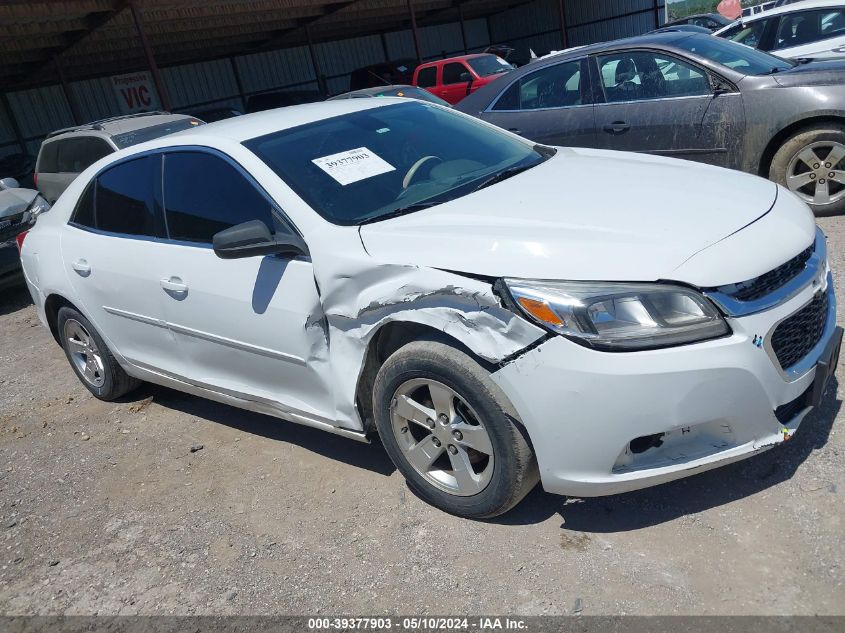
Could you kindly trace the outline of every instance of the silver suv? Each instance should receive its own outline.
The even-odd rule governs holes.
[[[90,165],[109,154],[123,148],[203,124],[201,120],[191,116],[161,112],[151,112],[114,117],[59,130],[49,134],[41,145],[35,171],[36,187],[51,205],[77,176]]]

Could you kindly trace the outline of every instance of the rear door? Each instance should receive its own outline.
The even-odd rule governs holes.
[[[662,51],[630,50],[595,56],[593,69],[605,101],[595,106],[598,146],[602,148],[653,153],[731,167],[739,159],[739,154],[735,149],[744,129],[744,115],[740,93],[731,86],[716,93],[708,73],[702,68]]]
[[[566,61],[545,67],[523,76],[508,86],[489,108],[480,115],[486,121],[540,143],[562,146],[594,146],[596,142],[595,117],[591,95],[587,59]]]
[[[164,225],[160,202],[161,177],[159,156],[152,155],[122,162],[106,170],[87,187],[63,235],[61,246],[64,265],[82,310],[104,337],[112,350],[138,366],[159,369],[173,369],[176,359],[173,337],[166,328],[159,279],[162,275]]]
[[[274,232],[295,231],[272,200],[244,170],[223,155],[199,150],[169,152],[164,157],[163,196],[170,242],[161,257],[162,285],[158,293],[165,303],[166,318],[178,344],[183,376],[196,385],[263,402],[281,403],[286,410],[314,417],[334,419],[330,390],[318,370],[325,367],[327,343],[322,310],[310,259],[273,256],[223,260],[212,251],[212,235],[228,227],[251,220],[261,220]]]

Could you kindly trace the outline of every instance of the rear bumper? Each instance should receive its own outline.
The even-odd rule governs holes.
[[[790,300],[767,311],[729,320],[733,333],[725,338],[686,346],[633,353],[605,353],[586,348],[558,336],[515,360],[492,375],[513,403],[530,436],[539,465],[543,486],[548,492],[576,496],[602,496],[659,484],[740,460],[789,439],[809,412],[818,363],[842,334],[835,324],[835,299],[829,274],[824,288],[809,285]],[[829,304],[826,323],[821,339],[800,364],[808,369],[797,375],[782,370],[768,347],[754,344],[755,336],[767,339],[779,322],[806,306],[820,290],[828,294]]]

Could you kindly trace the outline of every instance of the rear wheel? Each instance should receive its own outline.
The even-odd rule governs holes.
[[[802,131],[793,136],[784,143],[774,156],[770,170],[769,178],[787,187],[808,204],[817,216],[833,215],[845,212],[845,127],[831,124]]]
[[[136,388],[141,382],[129,376],[120,366],[90,322],[74,308],[64,307],[59,310],[57,321],[62,346],[73,370],[86,388],[98,399],[109,401],[113,400]]]
[[[387,452],[410,486],[422,499],[441,509],[456,515],[474,518],[486,518],[502,514],[518,503],[539,480],[533,454],[505,397],[483,368],[463,352],[439,342],[421,341],[406,345],[387,359],[376,377],[373,402],[377,429]]]

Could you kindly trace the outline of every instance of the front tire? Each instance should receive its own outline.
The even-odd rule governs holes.
[[[102,338],[90,322],[78,311],[69,307],[62,307],[57,314],[57,322],[61,343],[71,367],[85,387],[99,400],[112,401],[126,394],[140,385],[140,381],[125,373],[107,347]]]
[[[769,174],[770,179],[785,186],[807,203],[816,216],[828,216],[845,212],[845,126],[834,124],[827,124],[801,131],[789,138],[776,153],[772,161]]]
[[[430,341],[420,341],[405,345],[387,359],[377,374],[373,397],[374,415],[380,438],[391,459],[416,494],[430,504],[452,514],[470,518],[488,518],[502,514],[517,504],[536,484],[539,478],[533,453],[505,396],[482,367],[466,354],[446,344]]]

